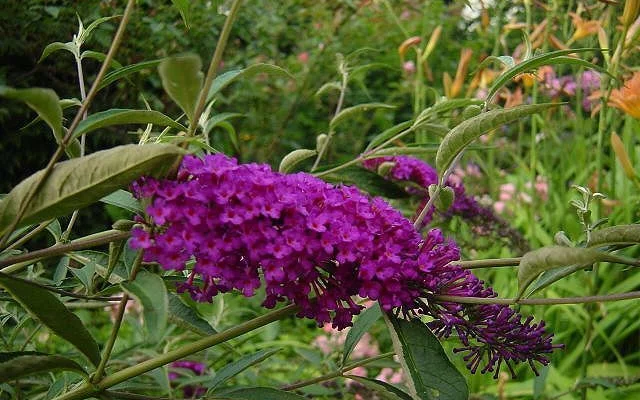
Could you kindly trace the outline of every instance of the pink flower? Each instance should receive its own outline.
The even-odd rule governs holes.
[[[414,62],[410,60],[403,63],[403,69],[405,72],[406,73],[410,75],[416,72],[416,66]]]
[[[301,63],[306,64],[308,63],[309,59],[309,53],[305,51],[298,54],[297,58]]]

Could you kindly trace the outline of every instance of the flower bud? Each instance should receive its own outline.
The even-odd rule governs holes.
[[[640,12],[640,0],[626,0],[625,3],[622,19],[622,23],[624,27],[629,27],[635,21],[638,16]]]

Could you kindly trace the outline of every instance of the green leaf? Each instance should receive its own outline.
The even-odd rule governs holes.
[[[446,135],[441,144],[436,155],[436,169],[441,175],[444,174],[456,157],[474,140],[490,130],[495,129],[505,124],[535,113],[557,106],[557,104],[537,104],[535,105],[523,105],[507,109],[492,110],[487,112],[482,113],[477,116],[464,121],[455,127]]]
[[[427,122],[441,114],[443,114],[454,110],[458,108],[466,107],[472,105],[478,105],[483,104],[483,101],[474,99],[447,99],[438,102],[432,106],[425,108],[418,116],[415,120],[413,128],[416,128],[422,124]]]
[[[61,50],[65,50],[69,52],[75,56],[75,57],[79,57],[79,47],[72,42],[63,43],[61,42],[53,42],[46,46],[38,62],[39,63],[41,62],[51,54],[57,51]]]
[[[61,240],[62,232],[62,228],[59,221],[55,219],[45,228],[52,236],[56,243],[57,243]]]
[[[19,279],[0,273],[0,285],[10,293],[30,314],[53,332],[73,345],[85,355],[96,366],[100,361],[100,352],[96,342],[77,316],[67,309],[57,297],[48,291],[27,281]]]
[[[110,193],[129,184],[142,175],[163,176],[184,153],[182,149],[176,146],[164,144],[150,144],[145,146],[129,145],[119,146],[83,157],[58,163],[54,167],[52,173],[28,205],[18,227],[62,216],[95,202]],[[5,234],[7,229],[16,216],[25,199],[42,176],[43,171],[39,171],[17,185],[0,203],[0,235]]]
[[[305,397],[303,397],[294,393],[283,391],[277,389],[265,387],[254,387],[252,388],[243,388],[224,393],[224,398],[232,399],[253,400],[259,399],[260,400],[305,400]]]
[[[389,314],[382,314],[388,326],[396,353],[399,357],[408,379],[408,386],[413,398],[417,400],[467,400],[469,396],[467,384],[464,378],[448,358],[438,340],[424,323],[415,319],[408,321],[397,318]]]
[[[189,11],[190,1],[188,0],[172,0],[173,5],[177,8],[180,13],[184,23],[187,28],[190,29],[190,23],[189,25],[190,15],[190,9]]]
[[[59,102],[61,109],[64,110],[68,108],[76,106],[79,107],[82,105],[81,101],[75,98],[70,98],[72,99],[61,99]],[[35,118],[26,125],[23,127],[19,129],[21,130],[25,130],[31,127],[43,119],[39,116],[38,116]]]
[[[120,79],[125,78],[134,73],[147,69],[154,68],[160,64],[164,59],[159,59],[155,60],[144,61],[136,64],[129,65],[107,73],[100,83],[98,88],[99,90],[103,88]]]
[[[86,50],[80,55],[80,58],[83,59],[88,58],[96,60],[100,62],[104,62],[106,58],[106,54],[101,52]],[[110,63],[110,67],[118,69],[123,68],[122,64],[117,61],[112,59]]]
[[[359,167],[348,167],[322,177],[324,179],[331,182],[339,183],[352,184],[358,186],[361,190],[365,191],[374,196],[380,196],[388,198],[405,198],[410,195],[398,185],[384,178],[372,171]]]
[[[412,400],[412,397],[410,395],[388,383],[379,380],[363,377],[351,375],[346,375],[347,378],[354,380],[369,389],[376,393],[381,400]]]
[[[108,282],[115,268],[116,267],[126,245],[126,240],[121,240],[116,242],[110,242],[109,245],[108,261],[107,268],[104,278]]]
[[[100,25],[103,23],[115,18],[119,18],[121,15],[114,15],[112,16],[108,16],[99,18],[91,22],[89,26],[81,31],[82,32],[77,40],[80,46],[87,40],[88,40],[93,31]]]
[[[8,352],[0,353],[0,383],[4,383],[37,373],[63,370],[68,371],[75,372],[84,376],[88,376],[84,369],[74,361],[60,356],[29,351],[23,352]]]
[[[578,271],[586,268],[590,266],[590,265],[573,265],[564,267],[560,267],[549,270],[543,272],[534,283],[530,285],[528,293],[525,297],[528,297],[539,291],[560,280]]]
[[[125,210],[130,211],[136,214],[142,214],[144,210],[140,202],[136,199],[133,196],[130,192],[125,190],[120,189],[100,199],[101,202],[118,207]]]
[[[521,260],[518,269],[518,278],[519,292],[517,298],[521,298],[527,288],[542,272],[566,266],[574,266],[579,265],[585,267],[597,262],[608,262],[626,264],[638,266],[637,260],[602,252],[589,248],[574,248],[562,246],[548,246],[526,253]]]
[[[347,119],[357,114],[371,110],[380,109],[393,109],[397,107],[383,103],[372,102],[374,103],[365,103],[350,107],[344,109],[333,118],[330,122],[330,127],[333,129]]]
[[[559,57],[575,53],[581,53],[591,51],[600,51],[603,49],[595,48],[584,48],[580,49],[576,49],[560,50],[538,55],[530,58],[510,68],[497,78],[489,90],[487,96],[487,103],[490,103],[493,98],[501,88],[509,82],[516,76],[535,69],[545,65],[555,64],[555,60]],[[593,64],[588,63],[590,68],[599,68]]]
[[[203,83],[204,76],[201,70],[202,64],[200,57],[193,54],[186,55],[167,58],[162,61],[158,67],[164,89],[174,101],[185,113],[192,124],[193,122],[196,105]]]
[[[314,96],[320,96],[326,92],[330,90],[334,90],[340,92],[342,88],[342,85],[338,82],[328,82],[324,84],[315,92]]]
[[[232,118],[244,117],[244,115],[240,113],[221,113],[215,115],[208,120],[205,125],[204,134],[208,134],[211,130]]]
[[[640,224],[631,224],[627,225],[623,225],[608,227],[593,231],[590,238],[589,247],[600,247],[608,245],[623,245],[636,244],[640,243]]]
[[[215,96],[218,93],[223,89],[238,79],[244,78],[248,78],[260,73],[266,73],[290,79],[296,79],[288,71],[280,67],[270,64],[261,63],[257,64],[251,65],[244,69],[229,71],[220,75],[214,80],[207,96],[207,103],[209,103]]]
[[[216,372],[215,376],[209,381],[204,383],[204,386],[211,389],[214,389],[223,383],[242,372],[248,368],[261,362],[268,358],[280,350],[281,349],[264,349],[252,354],[244,356],[238,360],[226,365]]]
[[[60,142],[64,136],[62,125],[62,109],[60,105],[60,101],[56,93],[52,89],[40,88],[16,89],[4,86],[0,86],[0,96],[25,102],[31,108],[47,123],[53,132],[58,142]]]
[[[433,154],[437,152],[439,145],[437,144],[428,145],[423,143],[422,145],[418,145],[391,147],[381,149],[367,155],[364,159],[367,159],[385,156],[410,155],[418,155]]]
[[[74,138],[101,128],[117,125],[136,124],[153,124],[163,126],[168,126],[182,131],[186,131],[186,127],[170,118],[164,114],[157,111],[147,110],[117,109],[113,109],[105,111],[99,112],[90,115],[79,124],[73,135]]]
[[[298,149],[291,152],[284,156],[280,163],[278,171],[282,173],[287,173],[291,171],[296,165],[303,161],[316,155],[318,151],[307,149]]]
[[[373,325],[381,316],[381,312],[379,304],[377,302],[376,304],[364,311],[355,321],[352,327],[348,332],[345,340],[343,350],[342,365],[344,365],[348,359],[351,353],[364,334],[364,333],[368,332]]]
[[[407,130],[413,125],[414,121],[410,120],[411,121],[406,121],[396,125],[386,130],[379,134],[374,137],[366,148],[364,152],[365,153],[392,138],[401,132]]]
[[[168,294],[164,282],[160,276],[144,271],[140,271],[134,281],[123,282],[119,284],[125,292],[134,297],[139,301],[143,308],[144,324],[150,339],[154,342],[158,342],[164,334],[167,322],[169,305]]]
[[[480,70],[488,65],[492,62],[497,62],[508,68],[512,68],[515,64],[515,60],[510,56],[488,56],[476,67],[476,71]]]
[[[168,320],[177,325],[190,330],[202,336],[214,335],[217,331],[212,328],[210,324],[198,315],[197,311],[187,305],[177,296],[171,293],[168,294],[169,299]]]

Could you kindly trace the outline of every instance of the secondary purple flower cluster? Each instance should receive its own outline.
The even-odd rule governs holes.
[[[170,364],[170,369],[168,376],[169,381],[174,381],[179,379],[180,375],[179,371],[180,369],[192,371],[195,375],[200,376],[204,375],[206,371],[206,365],[202,363],[194,361],[176,361]],[[204,395],[207,391],[206,388],[199,386],[187,385],[183,387],[183,393],[186,399]]]
[[[472,196],[467,194],[464,185],[458,181],[450,179],[445,184],[453,189],[454,195],[454,201],[450,208],[442,215],[446,217],[457,215],[474,224],[474,231],[478,234],[484,236],[495,234],[500,238],[508,238],[515,247],[524,251],[528,250],[526,242],[520,233],[512,228],[507,222],[495,214],[491,208],[482,205]],[[392,163],[393,167],[388,170],[386,177],[396,181],[405,181],[417,184],[417,186],[408,186],[407,190],[410,194],[422,197],[422,202],[417,209],[417,213],[421,212],[429,199],[428,186],[438,183],[437,172],[431,165],[420,159],[408,156],[388,156],[369,159],[364,161],[363,166],[374,171],[383,163]],[[424,226],[432,220],[435,210],[435,206],[428,211],[423,222]]]
[[[266,295],[263,305],[270,308],[280,301],[290,300],[300,308],[299,316],[313,318],[321,325],[327,322],[340,329],[351,325],[352,317],[363,308],[352,300],[355,295],[377,301],[386,312],[395,309],[406,315],[426,314],[434,317],[433,327],[440,336],[447,336],[456,328],[467,351],[481,358],[487,354],[485,371],[497,369],[502,362],[539,361],[545,365],[548,361],[543,354],[552,352],[551,337],[539,326],[531,326],[506,307],[467,306],[438,302],[437,295],[494,296],[471,273],[451,263],[459,258],[459,250],[455,243],[445,240],[439,230],[431,230],[424,240],[408,220],[380,198],[369,198],[354,187],[335,187],[305,173],[286,175],[273,172],[267,165],[239,163],[221,154],[200,158],[186,156],[175,180],[142,179],[134,184],[135,197],[149,199],[145,227],[132,230],[132,246],[145,249],[144,261],[160,263],[165,269],[182,270],[192,264],[189,279],[178,288],[200,301],[209,301],[219,292],[237,290],[250,297],[263,281]],[[489,325],[492,320],[499,320],[502,325]]]
[[[542,86],[543,91],[552,98],[571,97],[575,96],[578,88],[578,84],[572,75],[568,75],[557,77],[551,69],[545,76]],[[580,88],[582,91],[582,106],[585,111],[591,111],[594,105],[599,100],[590,98],[591,95],[600,88],[600,77],[597,72],[590,70],[585,70],[580,76]]]

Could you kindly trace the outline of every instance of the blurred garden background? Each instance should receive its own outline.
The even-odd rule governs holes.
[[[435,153],[444,133],[467,118],[486,97],[503,71],[537,54],[570,49],[585,49],[562,57],[587,61],[590,65],[566,61],[542,65],[512,78],[492,96],[491,105],[505,107],[561,101],[561,105],[489,132],[473,143],[458,163],[450,177],[465,186],[465,194],[492,213],[492,218],[470,220],[458,214],[437,216],[432,222],[460,245],[463,260],[518,257],[533,249],[562,243],[579,244],[602,217],[601,226],[637,223],[640,216],[640,32],[639,15],[624,15],[625,1],[569,0],[471,1],[365,0],[251,0],[242,4],[217,74],[269,63],[280,68],[255,68],[219,90],[209,112],[220,117],[207,134],[207,145],[243,162],[265,162],[277,169],[284,156],[297,149],[316,149],[319,134],[332,135],[323,165],[338,165],[362,154],[377,135],[413,118],[444,97],[470,102],[438,115],[437,120],[419,132],[395,141],[394,146],[416,149],[410,155],[435,165]],[[458,344],[444,340],[446,353],[467,378],[471,399],[640,399],[640,309],[636,299],[617,302],[575,305],[519,306],[519,311],[545,321],[556,342],[565,344],[536,375],[525,365],[517,368],[515,377],[505,368],[495,380],[491,374],[469,374],[462,356],[451,351]],[[159,398],[198,398],[214,373],[241,355],[271,348],[282,349],[233,378],[233,384],[280,387],[332,372],[339,366],[346,334],[306,319],[279,321],[189,359],[194,362],[161,368],[115,387],[119,390]],[[70,51],[55,51],[42,57],[49,43],[71,41],[77,33],[79,19],[86,28],[92,21],[122,13],[123,2],[112,0],[3,0],[0,4],[0,85],[22,88],[39,86],[54,89],[61,99],[81,99],[76,61]],[[199,54],[206,69],[232,1],[193,1],[179,10],[171,1],[138,0],[111,70],[183,53]],[[37,115],[21,103],[2,99],[0,106],[0,193],[8,193],[17,183],[45,166],[57,143],[44,123],[30,123]],[[155,63],[101,89],[88,114],[112,108],[154,109],[176,118],[182,113],[165,92]],[[548,286],[542,284],[534,297],[548,298],[610,294],[640,290],[640,272],[617,265],[601,263],[595,272],[585,267]],[[143,327],[141,308],[134,302],[126,313],[114,351],[115,358],[141,361],[198,336],[173,320],[160,342],[150,342]],[[70,352],[71,346],[44,330],[13,302],[0,302],[3,351],[34,350],[56,353]],[[181,296],[213,330],[219,331],[262,313],[261,296],[248,299],[234,292],[216,296],[211,303],[198,303]],[[77,376],[65,372],[24,379],[17,385],[0,384],[0,398],[51,399],[73,386]],[[99,278],[78,259],[71,259],[70,273],[55,277],[59,259],[29,266],[29,277],[40,277],[63,287],[80,287],[85,294],[102,293]],[[312,399],[377,399],[379,394],[355,380],[340,377],[302,387],[296,393]],[[83,44],[83,74],[89,88],[111,43],[119,18],[100,22]],[[71,239],[103,230],[118,220],[133,214],[116,206],[97,203],[80,211]],[[86,151],[92,152],[138,141],[146,129],[139,125],[106,127],[87,136]],[[356,360],[391,352],[391,339],[381,320],[372,325],[350,357]],[[74,310],[101,343],[110,336],[114,304]],[[473,270],[503,297],[516,297],[519,288],[514,267]],[[403,386],[404,378],[398,362],[386,357],[348,372]],[[332,181],[359,185],[375,195],[389,194],[361,175],[345,173]],[[573,201],[584,199],[574,185],[607,198],[593,200],[587,224]],[[397,196],[390,203],[410,219],[419,209],[422,200]],[[371,106],[353,113],[335,129],[330,124],[337,107],[344,109],[368,102]],[[44,231],[26,246],[32,250],[55,243]],[[71,120],[78,108],[71,100],[63,115]],[[295,170],[312,170],[312,157],[297,165]],[[86,257],[106,256],[107,247],[86,253]],[[623,254],[637,259],[638,251],[632,247]]]

